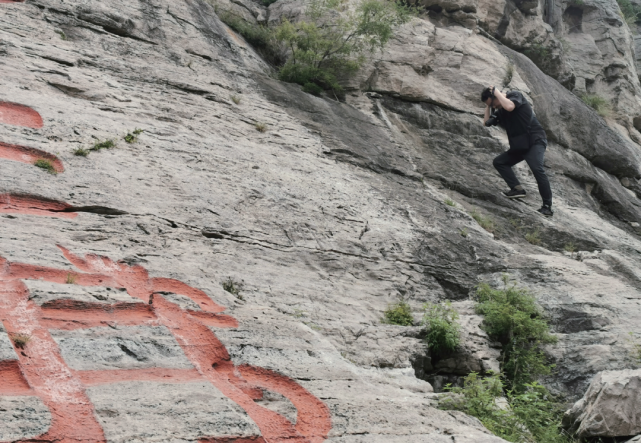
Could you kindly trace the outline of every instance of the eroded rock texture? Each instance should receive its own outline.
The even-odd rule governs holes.
[[[625,370],[623,371],[605,371],[601,373],[592,380],[589,388],[584,397],[576,403],[566,414],[564,418],[570,428],[576,431],[580,437],[605,437],[628,436],[641,434],[641,370]]]
[[[0,3],[0,214],[0,397],[0,442],[36,438],[41,441],[196,442],[244,440],[330,442],[499,442],[473,418],[433,408],[430,395],[434,388],[468,373],[498,368],[498,349],[481,329],[469,299],[480,280],[498,284],[504,273],[536,294],[559,336],[559,344],[547,350],[558,369],[546,384],[572,401],[582,396],[596,372],[632,366],[630,333],[641,334],[640,150],[629,126],[602,119],[556,80],[542,73],[529,59],[491,39],[492,32],[518,33],[501,15],[514,6],[511,20],[541,20],[542,7],[531,2],[428,3],[429,14],[405,25],[384,53],[371,60],[349,84],[345,102],[315,97],[268,77],[269,68],[245,42],[219,21],[212,5],[201,0],[34,1]],[[510,62],[516,67],[507,85],[529,96],[550,139],[546,163],[555,194],[555,219],[541,219],[536,186],[526,166],[517,167],[530,196],[525,202],[508,201],[499,196],[504,185],[491,166],[492,158],[507,147],[503,132],[481,126],[479,92],[486,84],[503,84]],[[454,356],[432,360],[419,328],[380,324],[384,308],[401,297],[409,302],[419,319],[423,302],[451,299],[462,316],[464,344]],[[268,8],[248,1],[232,3],[249,21],[272,22],[301,14],[301,3],[281,0]],[[612,23],[622,34],[624,50],[598,49],[610,57],[628,58],[629,31]],[[484,231],[468,213],[473,210],[496,220],[494,234]],[[72,151],[112,139],[116,146],[76,157]],[[35,156],[53,161],[57,176],[33,166]],[[625,96],[634,102],[638,80],[633,75]],[[133,144],[123,140],[136,127],[144,130]],[[241,290],[235,295],[221,288],[230,279]],[[526,243],[524,234],[538,232],[540,245]],[[554,43],[554,33],[544,25],[536,30]],[[19,348],[15,337],[29,337]],[[571,243],[579,252],[562,252]]]

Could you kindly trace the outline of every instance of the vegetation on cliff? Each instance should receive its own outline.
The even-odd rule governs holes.
[[[534,296],[526,290],[513,285],[509,286],[506,277],[504,289],[494,289],[486,284],[480,284],[476,291],[477,300],[476,311],[484,316],[483,328],[491,338],[502,343],[501,374],[493,374],[484,378],[473,372],[465,378],[463,387],[448,388],[454,395],[441,402],[442,408],[460,410],[476,417],[493,433],[511,442],[568,443],[572,441],[561,425],[563,410],[554,396],[543,386],[536,381],[538,377],[549,374],[553,368],[547,361],[542,349],[542,345],[556,342],[556,337],[550,333],[549,326],[535,300]]]
[[[317,95],[324,90],[342,91],[339,79],[355,74],[371,54],[383,48],[393,36],[396,28],[410,19],[418,10],[414,7],[409,7],[400,2],[379,0],[363,0],[353,6],[348,4],[347,0],[313,0],[308,4],[303,20],[292,22],[285,18],[277,27],[273,28],[259,24],[251,24],[228,12],[219,12],[220,18],[233,29],[239,33],[251,44],[268,54],[266,58],[278,67],[278,76],[281,80],[302,85],[305,91]]]

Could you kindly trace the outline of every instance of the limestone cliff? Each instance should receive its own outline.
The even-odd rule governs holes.
[[[613,0],[551,1],[425,0],[427,13],[402,27],[390,45],[346,84],[346,100],[316,97],[272,78],[270,66],[240,37],[220,22],[212,5],[204,0],[29,0],[0,2],[0,380],[0,441],[219,442],[500,442],[473,417],[434,408],[432,390],[469,372],[497,369],[498,351],[480,328],[469,298],[479,281],[498,282],[504,273],[533,292],[549,316],[560,343],[546,349],[557,370],[545,383],[572,402],[583,395],[595,373],[633,366],[629,333],[640,334],[641,276],[641,136],[634,125],[641,115],[634,38]],[[546,165],[554,191],[555,218],[541,218],[535,181],[524,164],[517,169],[530,195],[523,203],[501,198],[504,183],[492,168],[492,158],[508,147],[504,132],[482,126],[480,90],[489,83],[522,91],[530,99],[549,137]],[[418,317],[424,301],[453,300],[464,324],[463,347],[448,360],[432,361],[420,328],[380,324],[384,308],[401,297],[409,302]],[[268,22],[301,13],[300,1],[280,0],[269,6],[241,0],[225,4],[250,21]],[[605,120],[576,96],[586,91],[605,95],[613,102],[614,114]],[[473,209],[496,220],[494,234],[484,231],[469,214]],[[527,243],[525,234],[538,232],[540,245]],[[50,172],[33,166],[40,159],[49,160]],[[95,148],[83,157],[73,151]],[[116,146],[97,149],[110,139]],[[578,252],[563,251],[571,242]]]

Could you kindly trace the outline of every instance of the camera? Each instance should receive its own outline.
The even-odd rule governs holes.
[[[495,126],[499,124],[499,120],[498,113],[499,112],[493,111],[488,119],[485,123],[485,125],[486,127]]]

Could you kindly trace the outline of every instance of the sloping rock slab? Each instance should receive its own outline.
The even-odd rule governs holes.
[[[566,412],[564,419],[564,425],[577,432],[579,437],[608,437],[633,436],[641,433],[641,369],[636,370],[604,371],[599,373],[592,381],[588,390],[582,399],[575,403],[571,409]]]

